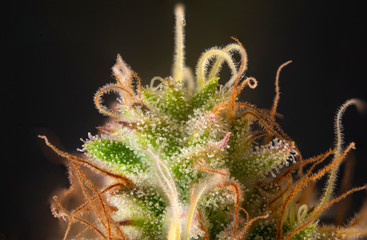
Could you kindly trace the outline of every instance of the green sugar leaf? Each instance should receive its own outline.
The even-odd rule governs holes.
[[[274,236],[276,236],[277,232],[276,226],[273,222],[273,224],[269,223],[259,223],[261,224],[256,224],[257,226],[251,228],[249,233],[247,238],[246,238],[247,240],[266,239],[274,239]]]
[[[141,163],[141,158],[136,153],[136,152],[131,149],[121,142],[105,139],[98,139],[91,141],[87,142],[84,146],[88,154],[98,159],[121,165],[135,165]]]
[[[193,97],[191,101],[191,106],[193,109],[200,108],[203,106],[210,105],[206,108],[210,109],[213,105],[209,103],[214,103],[214,99],[218,84],[219,78],[213,78],[206,82],[206,83]]]
[[[144,98],[145,102],[152,103],[152,104],[156,102],[158,100],[158,96],[157,96],[156,92],[153,91],[148,88],[142,88],[142,95]]]
[[[143,89],[142,94],[147,105],[148,105],[152,108],[155,108],[159,110],[159,112],[169,116],[174,119],[183,120],[187,119],[187,115],[188,107],[186,100],[183,86],[176,85],[168,83],[167,82],[162,90],[157,90]]]
[[[231,221],[231,214],[234,210],[233,194],[230,190],[226,189],[215,189],[206,194],[205,198],[200,202],[200,207],[204,214],[205,214],[206,218],[210,224],[209,225],[208,231],[211,239],[221,239],[216,235],[218,234],[225,229],[225,228]]]
[[[315,225],[314,225],[307,227],[298,233],[299,234],[294,235],[294,239],[297,240],[312,239],[312,234],[313,234],[315,229]]]
[[[130,214],[133,220],[133,226],[134,226],[140,229],[142,234],[145,238],[143,239],[161,239],[163,238],[162,234],[163,232],[167,206],[164,198],[163,197],[163,193],[151,186],[142,186],[140,187],[133,187],[128,190],[121,192],[128,203],[128,207],[127,205],[126,208],[131,208],[132,212]]]

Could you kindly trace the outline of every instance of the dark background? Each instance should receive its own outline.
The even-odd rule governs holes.
[[[68,181],[65,168],[54,160],[56,156],[46,157],[43,145],[36,136],[45,133],[61,148],[71,152],[81,146],[80,137],[86,138],[88,132],[96,133],[95,127],[107,120],[97,112],[92,103],[93,95],[99,87],[113,81],[110,70],[118,52],[140,75],[146,85],[153,76],[159,75],[164,77],[170,74],[173,52],[174,1],[134,1],[112,0],[97,1],[33,0],[29,1],[8,1],[3,7],[5,13],[5,68],[2,73],[3,118],[7,121],[2,126],[5,131],[3,135],[1,173],[1,212],[0,239],[53,239],[52,235],[56,221],[51,215],[49,208],[49,198],[56,189],[67,186]],[[282,71],[280,80],[281,94],[279,112],[286,116],[278,122],[295,141],[306,158],[324,152],[333,146],[333,121],[336,110],[346,99],[355,98],[367,100],[366,75],[367,57],[365,9],[357,0],[340,3],[333,1],[236,1],[228,0],[223,1],[183,1],[186,6],[186,33],[187,65],[194,67],[202,51],[215,45],[222,46],[233,41],[229,38],[234,35],[241,40],[249,55],[248,75],[256,77],[259,82],[258,88],[244,91],[241,98],[263,108],[270,108],[274,94],[274,76],[279,65],[289,60],[294,61]],[[367,182],[367,125],[366,114],[360,115],[352,106],[343,118],[346,142],[355,141],[357,148],[355,152],[357,159],[353,185],[362,185]],[[356,207],[367,194],[362,193],[353,197]]]

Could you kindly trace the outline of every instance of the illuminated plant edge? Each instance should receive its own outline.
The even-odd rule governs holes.
[[[275,85],[276,93],[271,111],[260,109],[246,102],[238,102],[237,97],[244,88],[257,88],[256,78],[245,76],[247,65],[247,54],[240,41],[232,37],[234,42],[224,47],[215,47],[205,51],[199,59],[195,77],[184,61],[184,7],[178,4],[175,9],[176,20],[175,37],[175,54],[172,77],[154,77],[149,86],[142,87],[140,78],[118,55],[116,63],[112,69],[116,82],[102,87],[95,95],[95,105],[100,112],[111,118],[104,126],[98,127],[100,134],[83,141],[82,156],[71,155],[58,149],[44,136],[40,136],[50,148],[66,159],[71,187],[53,198],[52,213],[66,222],[64,239],[167,239],[171,240],[212,239],[336,239],[345,238],[350,239],[367,236],[367,203],[362,207],[361,212],[343,226],[327,226],[320,224],[319,218],[326,209],[355,192],[366,189],[366,185],[354,188],[338,196],[333,195],[339,167],[349,153],[355,146],[354,142],[344,146],[341,119],[348,106],[355,105],[360,111],[364,104],[356,99],[347,100],[340,108],[335,118],[335,147],[324,153],[304,160],[297,146],[276,123],[276,111],[279,100],[279,77],[281,69],[292,61],[285,62],[277,71]],[[328,176],[323,192],[318,200],[313,192],[315,182],[324,176]],[[219,73],[224,63],[231,69],[231,78],[223,85],[219,85]],[[103,105],[103,96],[111,92],[116,93],[120,96],[112,108]],[[238,64],[234,61],[233,54],[237,54],[242,58]]]

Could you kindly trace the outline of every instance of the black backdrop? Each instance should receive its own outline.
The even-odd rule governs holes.
[[[95,127],[106,121],[95,109],[92,102],[93,93],[101,86],[112,81],[110,69],[118,52],[140,74],[145,84],[155,75],[166,76],[170,74],[173,49],[173,11],[174,1],[132,1],[114,0],[96,1],[34,0],[30,1],[8,1],[3,7],[5,13],[5,72],[2,76],[3,118],[7,122],[1,126],[6,131],[3,135],[1,173],[1,210],[0,239],[54,239],[52,235],[56,221],[51,215],[49,209],[49,198],[54,190],[67,185],[66,169],[54,160],[55,156],[47,157],[36,134],[45,133],[62,148],[70,152],[81,146],[80,137],[86,138],[88,132],[96,133]],[[356,0],[343,3],[332,1],[227,1],[185,1],[187,26],[186,33],[187,65],[194,67],[201,52],[215,45],[222,46],[231,42],[230,36],[237,36],[245,46],[249,56],[248,75],[258,78],[259,86],[254,90],[245,90],[241,98],[264,108],[270,108],[274,94],[274,77],[278,66],[289,59],[294,61],[282,71],[280,80],[281,96],[279,111],[286,117],[279,121],[287,133],[295,140],[305,157],[309,157],[325,151],[333,145],[333,118],[338,107],[348,98],[360,98],[367,101],[366,74],[367,52],[365,10]],[[344,120],[346,142],[355,141],[357,146],[356,154],[357,160],[353,183],[358,186],[366,183],[367,127],[366,115],[360,115],[352,108],[346,112]],[[353,198],[357,207],[366,195],[362,193]]]

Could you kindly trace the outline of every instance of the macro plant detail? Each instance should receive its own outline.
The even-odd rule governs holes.
[[[144,239],[193,240],[225,239],[230,240],[251,239],[351,239],[367,236],[367,203],[362,207],[361,212],[343,226],[322,225],[319,219],[328,208],[357,191],[365,190],[367,186],[353,188],[338,196],[334,192],[339,169],[349,152],[356,148],[354,143],[343,144],[342,116],[348,107],[354,105],[361,111],[365,104],[356,99],[347,100],[337,112],[335,119],[335,146],[323,154],[305,159],[295,143],[281,128],[276,121],[279,98],[279,79],[281,70],[292,61],[280,65],[275,78],[276,93],[272,108],[268,111],[238,100],[239,94],[246,88],[257,88],[256,78],[246,76],[247,64],[247,54],[241,42],[233,37],[233,42],[223,47],[214,47],[204,52],[198,60],[195,76],[184,63],[184,7],[178,4],[175,9],[176,20],[175,39],[176,46],[172,77],[154,77],[149,86],[143,87],[139,76],[118,56],[112,71],[116,81],[99,89],[93,98],[97,109],[110,118],[106,124],[98,128],[100,133],[83,141],[81,155],[74,155],[61,151],[44,136],[40,136],[50,148],[66,159],[71,187],[54,197],[52,213],[66,223],[64,239]],[[219,72],[225,64],[231,69],[231,78],[223,85],[219,84]],[[326,176],[325,186],[319,199],[312,193],[316,182]],[[120,96],[112,107],[104,106],[103,97],[112,92]],[[236,62],[234,54],[239,55],[241,60]]]

